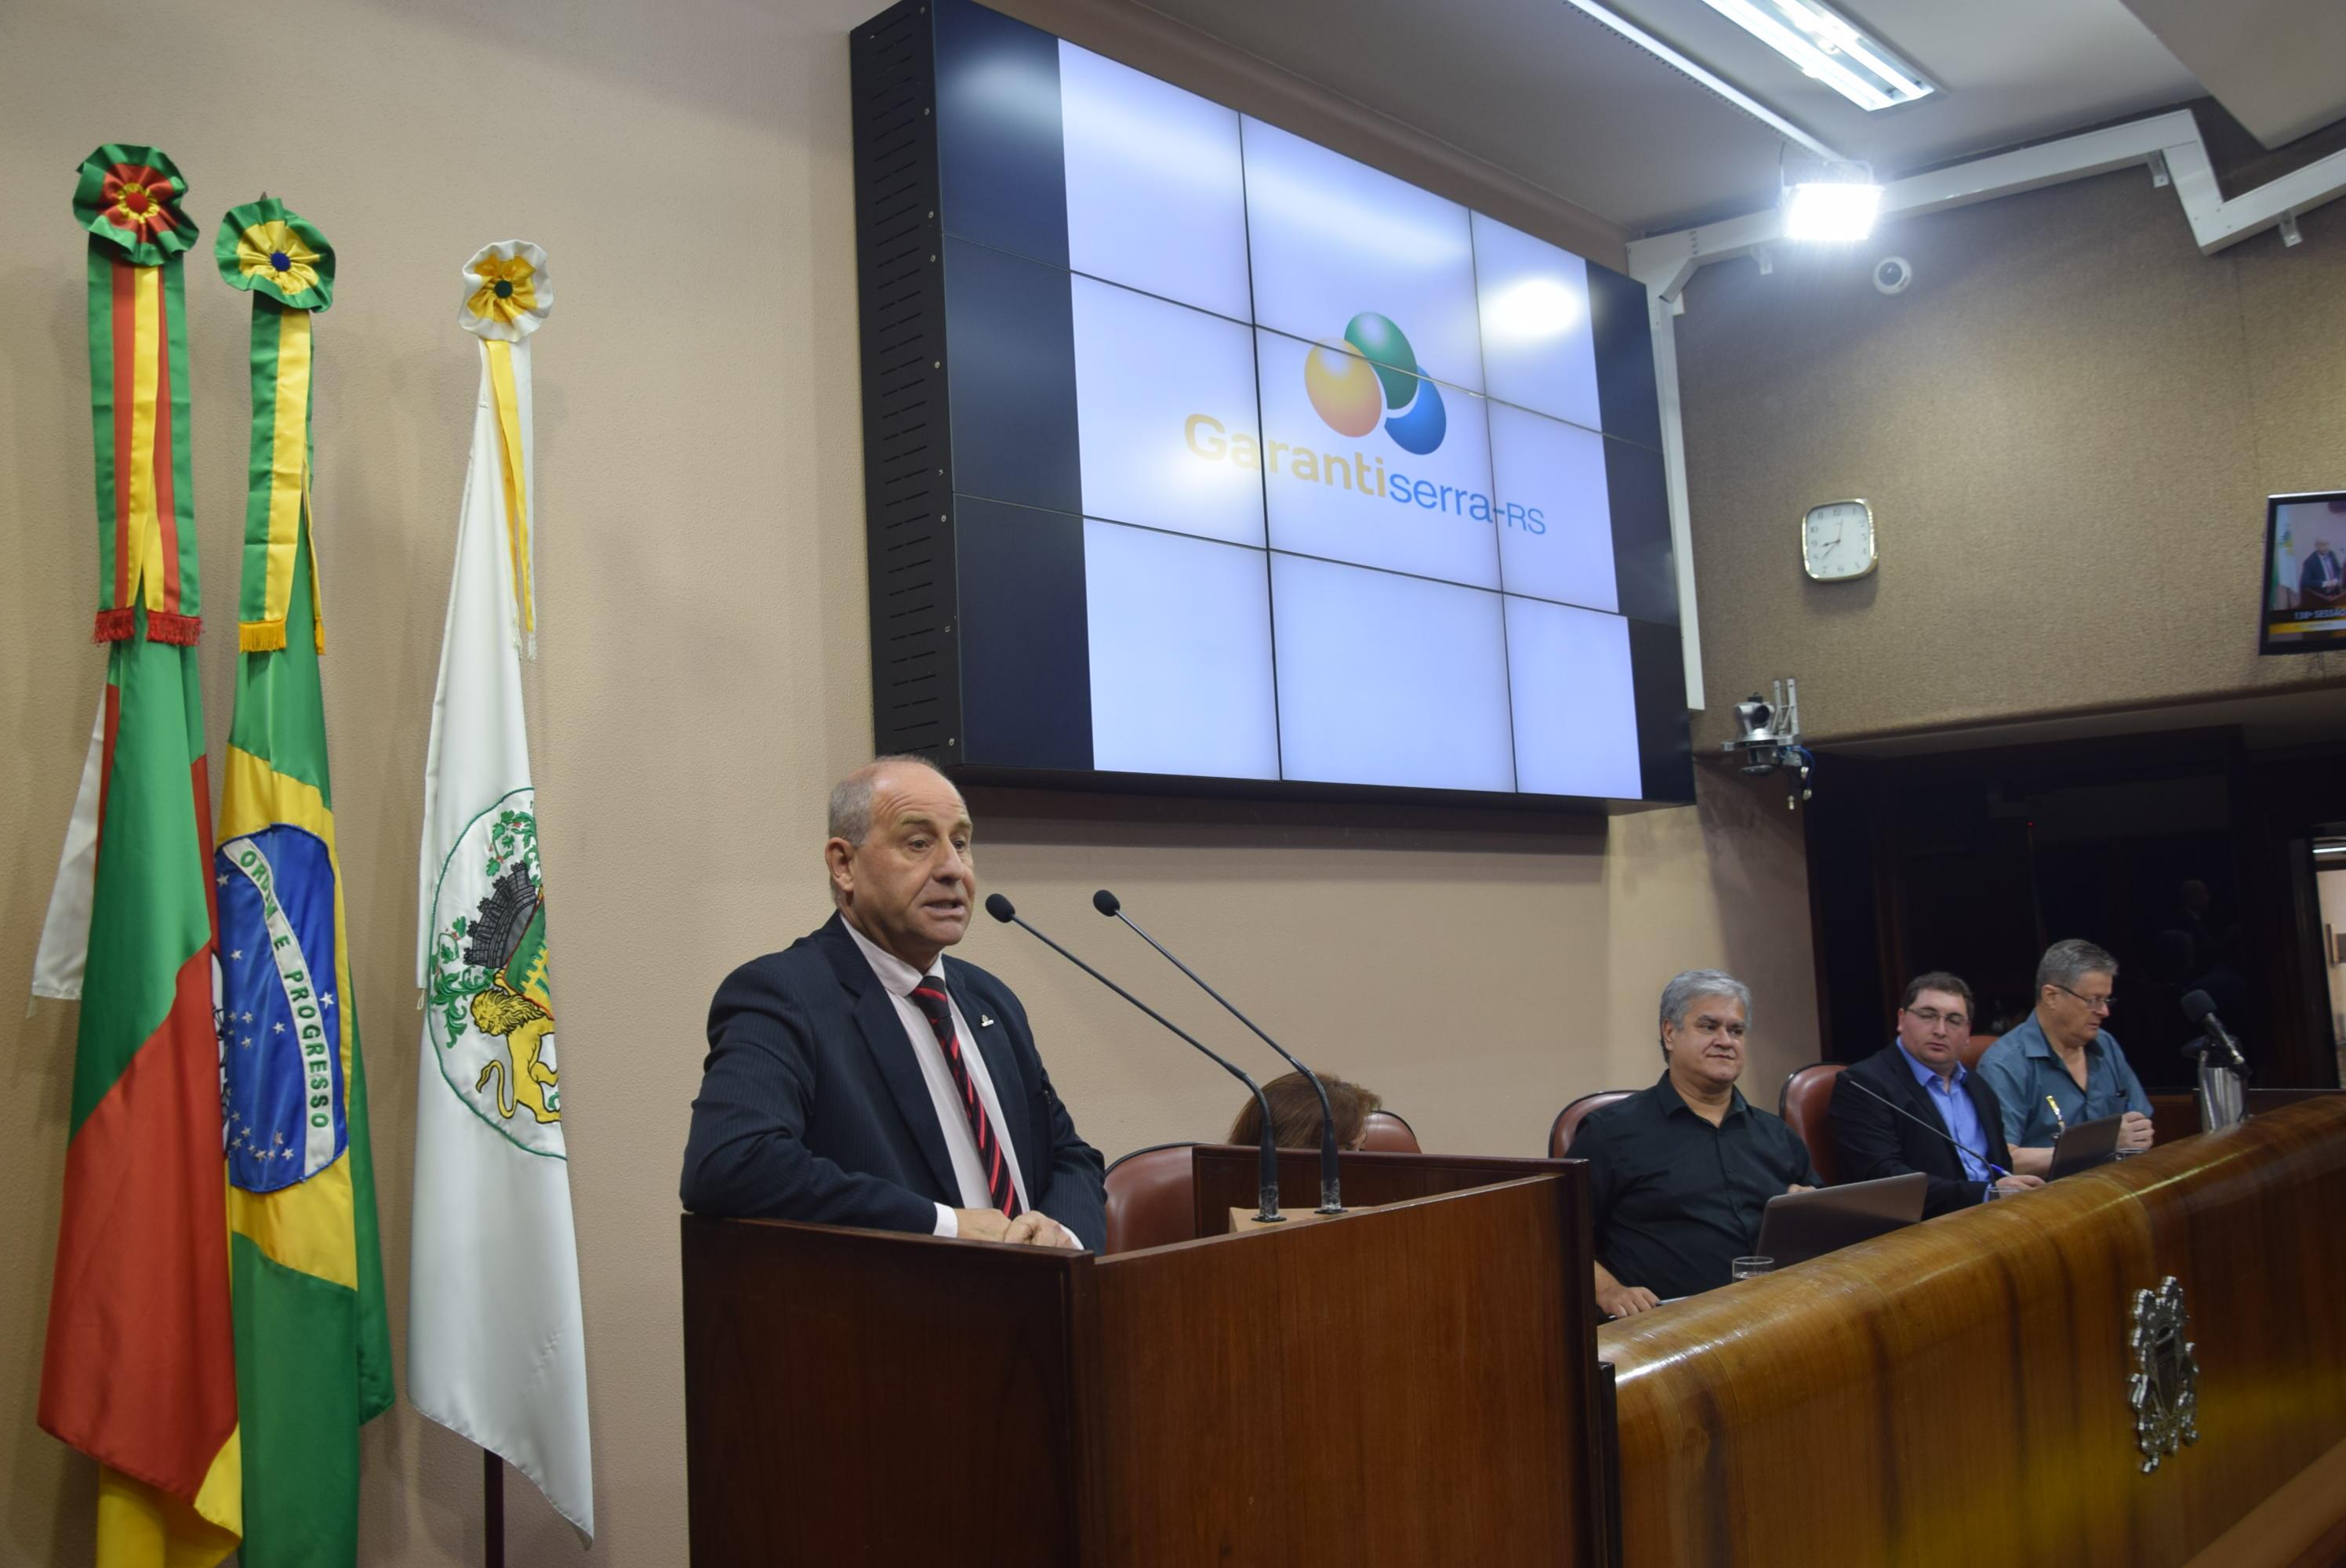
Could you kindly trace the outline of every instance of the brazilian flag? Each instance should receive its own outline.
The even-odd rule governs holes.
[[[393,1402],[367,1107],[322,712],[320,662],[323,643],[310,508],[311,315],[331,303],[333,253],[320,232],[280,203],[267,199],[226,214],[214,252],[224,278],[253,294],[251,463],[239,639],[241,651],[213,872],[220,920],[222,1080],[228,1148],[232,1295],[244,1482],[244,1568],[352,1563],[356,1558],[360,1427]]]

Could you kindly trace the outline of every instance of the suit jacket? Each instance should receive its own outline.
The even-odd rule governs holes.
[[[1945,1127],[1929,1094],[1917,1081],[1895,1041],[1872,1056],[1847,1067],[1835,1083],[1829,1107],[1829,1123],[1846,1181],[1871,1180],[1920,1171],[1928,1177],[1925,1217],[1981,1201],[1985,1183],[1966,1179],[1961,1156],[1948,1140],[1926,1129]],[[1993,1090],[1977,1072],[1969,1072],[1960,1086],[1975,1109],[1986,1144],[1985,1157],[1991,1164],[2009,1169],[2013,1160],[2003,1132],[2002,1112]],[[1850,1086],[1851,1079],[1923,1120],[1923,1126],[1896,1115],[1889,1106]]]
[[[932,1098],[894,1003],[837,914],[817,932],[740,967],[720,985],[711,1003],[703,1083],[694,1105],[679,1192],[688,1210],[721,1217],[760,1217],[932,1234],[937,1204],[963,1205]],[[1077,1134],[1040,1062],[1023,1006],[999,978],[949,956],[944,963],[948,990],[971,1029],[1002,1107],[1002,1135],[1015,1150],[1032,1207],[1062,1224],[1095,1252],[1105,1245],[1103,1160]]]
[[[2346,575],[2334,554],[2315,553],[2307,558],[2300,572],[2300,591],[2301,596],[2318,598],[2325,603],[2334,601],[2339,596],[2342,578]]]

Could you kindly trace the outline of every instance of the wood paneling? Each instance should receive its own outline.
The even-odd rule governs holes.
[[[1584,1407],[1596,1363],[1566,1337],[1576,1291],[1563,1267],[1571,1192],[1541,1180],[1489,1190],[1470,1201],[1433,1199],[1300,1226],[1118,1256],[1098,1268],[1105,1432],[1135,1440],[1112,1444],[1102,1562],[1179,1567],[1219,1563],[1385,1564],[1587,1563],[1585,1479],[1590,1469]],[[1377,1246],[1356,1244],[1372,1225],[1382,1229]]]
[[[1593,1564],[1602,1525],[1592,1495],[1595,1362],[1584,1169],[1574,1164],[1549,1175],[1353,1212],[1323,1221],[1107,1257],[763,1222],[683,1221],[691,1547],[695,1563],[1131,1565],[1352,1563],[1407,1568],[1433,1562]],[[1382,1166],[1388,1189],[1405,1183],[1397,1155],[1347,1156]]]
[[[2346,1252],[2329,1239],[2346,1204],[2346,1097],[2281,1106],[2224,1134],[2187,1138],[2016,1199],[1967,1210],[1600,1329],[1600,1352],[1617,1369],[1626,1558],[1630,1564],[1964,1563],[2014,1560],[2118,1565],[2181,1563],[2346,1434]],[[2171,1273],[2183,1283],[2199,1362],[2199,1441],[2143,1475],[2127,1394],[2131,1297]]]
[[[1051,1568],[1077,1563],[1078,1420],[1070,1320],[1088,1256],[809,1227],[687,1217],[683,1222],[688,1525],[695,1563],[818,1563],[852,1568],[953,1562]]]

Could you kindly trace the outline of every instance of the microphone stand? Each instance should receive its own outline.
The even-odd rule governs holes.
[[[1255,1096],[1260,1113],[1261,1125],[1259,1150],[1259,1207],[1253,1220],[1259,1224],[1282,1223],[1285,1217],[1279,1211],[1276,1145],[1269,1101],[1253,1078],[1174,1024],[1022,918],[1007,898],[996,892],[984,901],[988,913],[1003,923],[1015,923],[1159,1024],[1240,1080]]]
[[[1861,1081],[1851,1077],[1845,1071],[1838,1081],[1845,1083],[1955,1147],[1960,1154],[1975,1159],[1996,1178],[2009,1177],[2013,1173],[1986,1158],[1984,1152],[1971,1150],[1942,1127],[1935,1126],[1872,1089]],[[1983,1127],[1983,1138],[1985,1142],[1985,1131]]]
[[[1317,1212],[1324,1216],[1342,1213],[1335,1127],[1329,1096],[1319,1076],[1276,1042],[1168,949],[1121,911],[1120,901],[1105,888],[1095,893],[1093,903],[1101,913],[1122,921],[1308,1079],[1318,1096],[1322,1114],[1320,1157],[1321,1202]]]

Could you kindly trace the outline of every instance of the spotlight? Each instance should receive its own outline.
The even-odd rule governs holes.
[[[1872,182],[1870,168],[1858,164],[1832,166],[1829,178],[1788,184],[1783,188],[1784,234],[1790,239],[1828,242],[1856,242],[1870,237],[1881,207],[1882,188]]]

